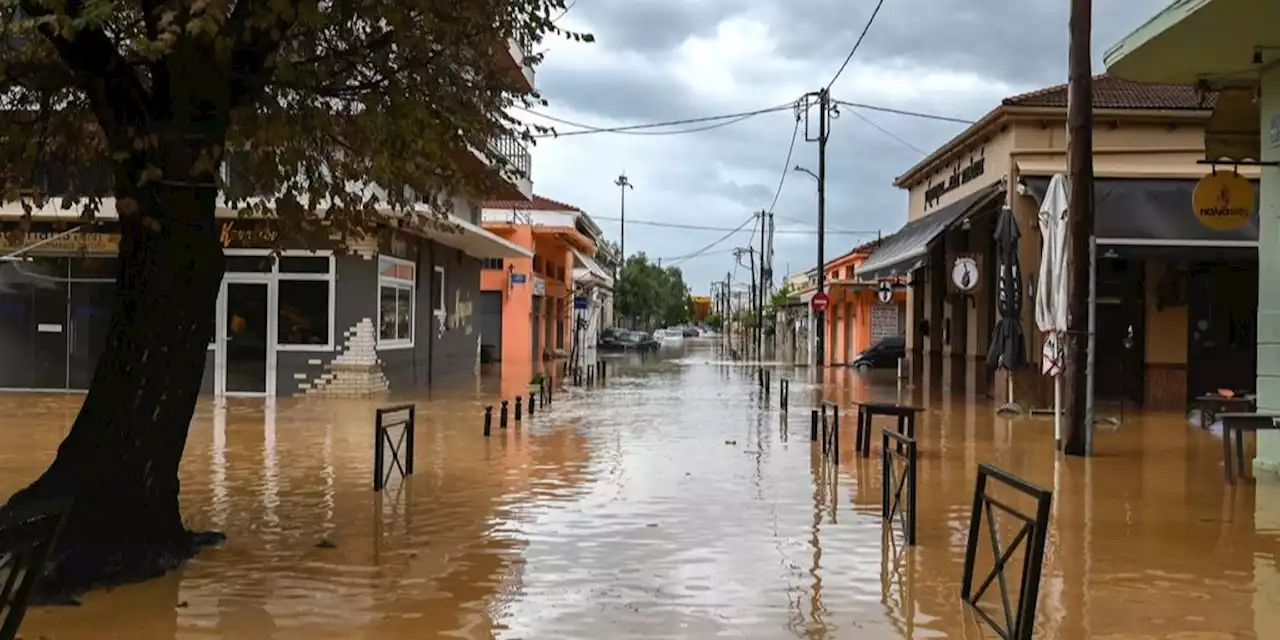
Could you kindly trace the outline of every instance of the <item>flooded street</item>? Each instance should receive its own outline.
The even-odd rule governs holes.
[[[823,394],[843,407],[839,472],[832,472],[809,439],[809,412],[820,394],[803,369],[775,368],[773,392],[762,407],[754,367],[717,363],[711,343],[691,340],[648,361],[614,360],[607,387],[560,391],[551,407],[512,428],[482,437],[482,406],[496,403],[489,382],[428,396],[371,401],[231,400],[223,408],[201,401],[182,468],[184,515],[193,529],[223,529],[229,540],[164,579],[86,596],[81,607],[32,609],[22,631],[26,638],[416,639],[421,638],[994,638],[976,626],[958,598],[976,465],[988,461],[1055,492],[1037,619],[1037,638],[1271,638],[1280,636],[1280,575],[1275,564],[1280,523],[1280,492],[1274,484],[1223,484],[1220,441],[1173,416],[1132,416],[1115,430],[1100,430],[1093,460],[1055,459],[1048,419],[998,420],[989,404],[905,397],[928,407],[920,422],[918,546],[911,550],[885,534],[880,515],[879,426],[875,424],[872,459],[854,458],[853,399],[896,399],[893,379],[834,370]],[[73,395],[0,395],[0,489],[6,495],[35,477],[51,458],[81,399]],[[371,489],[374,408],[400,400],[419,402],[416,474],[376,495]],[[777,379],[793,378],[790,413],[778,411]]]

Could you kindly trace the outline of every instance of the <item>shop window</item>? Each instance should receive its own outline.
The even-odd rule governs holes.
[[[415,268],[411,262],[383,256],[379,260],[379,347],[407,347],[413,345]]]
[[[279,257],[278,265],[280,274],[328,274],[331,270],[331,261],[329,256],[286,256]]]
[[[293,280],[283,279],[279,282],[278,295],[278,344],[282,346],[287,345],[305,345],[320,346],[329,344],[330,311],[331,297],[330,283],[326,280]]]
[[[445,316],[446,310],[445,272],[443,267],[437,266],[433,268],[432,290],[432,294],[434,302],[433,311],[436,316]]]
[[[225,258],[225,271],[230,272],[269,273],[273,271],[274,267],[274,258],[269,255],[227,255]]]

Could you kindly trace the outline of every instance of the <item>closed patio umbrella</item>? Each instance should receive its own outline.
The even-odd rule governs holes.
[[[1067,327],[1067,275],[1068,263],[1066,245],[1068,214],[1068,180],[1063,174],[1055,174],[1050,181],[1039,211],[1039,225],[1042,237],[1042,252],[1036,296],[1036,318],[1038,329],[1046,334],[1042,356],[1042,373],[1054,378],[1054,420],[1055,442],[1061,446],[1061,405],[1063,364],[1064,360],[1063,341]]]
[[[1006,205],[1000,212],[994,236],[999,265],[997,282],[998,294],[998,310],[1001,317],[994,329],[987,360],[988,366],[1004,368],[1009,373],[1026,364],[1025,340],[1020,321],[1022,306],[1021,273],[1018,254],[1019,229],[1011,209]],[[1021,414],[1021,407],[1014,402],[1012,390],[1012,375],[1009,379],[1007,404],[999,408],[999,412],[1011,411]]]

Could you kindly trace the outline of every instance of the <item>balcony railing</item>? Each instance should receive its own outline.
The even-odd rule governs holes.
[[[526,144],[513,136],[508,135],[496,138],[490,141],[489,146],[490,150],[506,159],[511,168],[519,172],[524,179],[531,179],[531,155]]]

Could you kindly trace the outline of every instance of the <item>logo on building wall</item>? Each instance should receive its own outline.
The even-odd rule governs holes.
[[[1249,181],[1235,172],[1219,172],[1215,171],[1199,180],[1192,195],[1193,210],[1201,224],[1214,231],[1230,231],[1243,227],[1252,216],[1255,209],[1255,198],[1253,186]]]
[[[979,255],[957,255],[952,262],[951,277],[951,286],[954,292],[968,295],[976,293],[981,283],[979,260]]]
[[[450,328],[454,330],[463,329],[466,335],[471,335],[473,332],[473,326],[472,322],[473,314],[473,302],[470,297],[469,293],[465,293],[458,289],[455,293],[454,313],[450,321]]]
[[[970,182],[983,175],[985,171],[985,164],[984,149],[978,149],[978,157],[970,156],[966,164],[963,159],[956,161],[949,176],[937,183],[929,182],[926,188],[924,208],[927,210],[939,204],[944,195]]]

